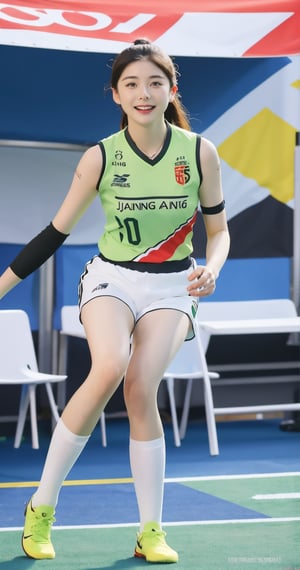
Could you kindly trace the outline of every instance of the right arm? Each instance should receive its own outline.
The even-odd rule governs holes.
[[[83,155],[76,168],[70,188],[64,200],[52,221],[52,233],[61,234],[62,238],[61,243],[64,241],[96,196],[98,191],[96,187],[102,167],[102,155],[99,146],[95,145],[86,151]],[[39,235],[35,239],[22,249],[20,253],[12,264],[14,268],[20,266],[20,260],[22,266],[26,265],[27,258],[29,266],[33,264],[38,267],[53,254],[53,245],[49,243],[49,252],[46,251],[45,238],[43,240],[43,245],[39,246],[40,240]],[[23,275],[19,275],[9,266],[0,277],[0,299],[5,295],[23,279]],[[43,256],[38,250],[43,246]],[[36,260],[32,260],[33,250]],[[29,274],[33,270],[29,270]]]

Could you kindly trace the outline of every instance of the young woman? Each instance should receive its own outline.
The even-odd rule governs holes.
[[[99,255],[88,262],[80,279],[79,290],[80,316],[87,336],[92,362],[89,375],[69,401],[54,431],[38,489],[27,505],[22,545],[26,554],[33,559],[54,558],[55,554],[50,535],[59,492],[63,482],[88,440],[106,404],[124,377],[124,395],[130,426],[130,460],[140,517],[140,527],[134,553],[150,562],[177,562],[178,553],[167,545],[161,525],[165,466],[165,446],[163,430],[157,405],[157,390],[165,370],[182,343],[193,336],[193,325],[198,298],[213,294],[219,272],[228,255],[229,241],[221,184],[220,165],[216,149],[212,143],[191,131],[188,120],[177,94],[176,71],[172,60],[157,47],[146,40],[137,40],[115,59],[112,69],[111,87],[113,99],[122,111],[122,129],[86,151],[78,165],[70,188],[52,223],[26,246],[0,278],[0,298],[43,263],[64,241],[86,209],[99,194],[106,218],[104,232],[99,241]],[[206,265],[197,265],[191,257],[193,228],[200,202],[207,235]]]

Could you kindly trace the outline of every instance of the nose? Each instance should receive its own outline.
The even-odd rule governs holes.
[[[144,99],[142,100],[149,99],[150,96],[148,90],[146,86],[141,86],[139,95],[139,99]]]

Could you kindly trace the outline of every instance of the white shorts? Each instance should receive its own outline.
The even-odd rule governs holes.
[[[165,273],[150,273],[129,269],[103,260],[96,256],[87,263],[84,271],[80,278],[78,291],[80,312],[85,304],[95,298],[102,296],[111,296],[119,299],[127,305],[133,314],[135,323],[145,314],[155,310],[164,309],[173,309],[185,313],[190,318],[192,327],[187,336],[186,340],[190,340],[195,336],[194,329],[194,320],[198,306],[198,301],[193,297],[189,296],[186,290],[188,283],[188,275],[193,271],[193,265],[188,269],[179,272]]]

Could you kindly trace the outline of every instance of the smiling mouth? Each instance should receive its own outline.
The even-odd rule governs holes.
[[[155,107],[156,106],[148,105],[139,105],[134,107],[136,108],[134,109],[141,111],[150,111],[154,109]]]

